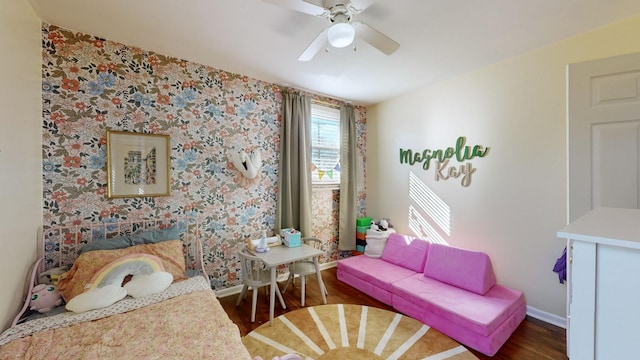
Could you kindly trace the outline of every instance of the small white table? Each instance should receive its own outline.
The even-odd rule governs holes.
[[[318,262],[318,258],[322,253],[320,250],[305,244],[300,246],[291,248],[284,245],[271,247],[269,251],[264,253],[260,253],[254,250],[251,252],[262,260],[270,270],[271,279],[270,294],[270,325],[273,325],[275,299],[275,286],[278,286],[276,279],[276,271],[278,266],[309,258],[313,258],[323,303],[327,304],[323,283]]]

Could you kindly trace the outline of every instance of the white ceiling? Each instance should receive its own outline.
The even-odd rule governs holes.
[[[206,65],[263,80],[365,105],[374,104],[428,84],[455,76],[560,40],[640,13],[640,0],[409,0],[389,1],[377,0],[362,13],[354,16],[354,20],[365,22],[400,43],[400,50],[389,56],[356,39],[357,52],[347,48],[322,52],[309,62],[300,62],[296,59],[321,30],[328,25],[328,20],[300,13],[259,0],[28,0],[43,22]]]

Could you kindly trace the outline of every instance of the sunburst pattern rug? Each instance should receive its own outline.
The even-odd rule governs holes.
[[[275,318],[272,327],[265,323],[244,337],[242,341],[252,356],[260,356],[266,360],[289,353],[295,353],[306,359],[424,359],[432,360],[449,359],[461,360],[477,359],[471,352],[450,338],[414,319],[393,312],[371,307],[356,305],[336,304],[316,306],[297,310]]]

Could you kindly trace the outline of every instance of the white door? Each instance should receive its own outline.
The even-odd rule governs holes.
[[[568,116],[569,220],[573,221],[595,207],[639,208],[640,200],[639,178],[640,164],[640,53],[568,65]]]

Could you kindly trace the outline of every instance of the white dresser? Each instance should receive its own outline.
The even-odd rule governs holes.
[[[557,232],[558,238],[567,238],[567,350],[569,358],[573,360],[603,359],[640,359],[640,209],[596,208]]]

